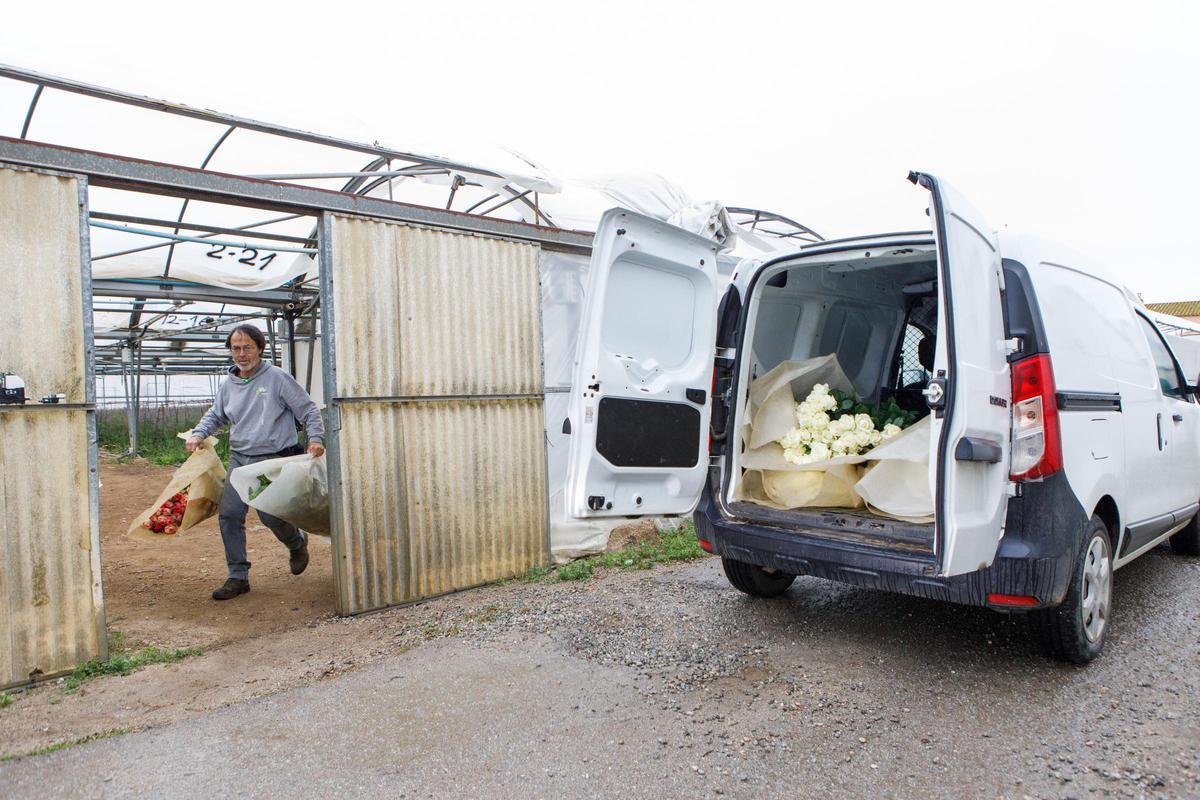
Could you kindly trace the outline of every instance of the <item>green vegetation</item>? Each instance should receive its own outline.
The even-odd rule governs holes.
[[[113,630],[109,635],[109,657],[107,661],[92,659],[79,665],[65,681],[65,689],[69,692],[75,691],[81,684],[92,678],[107,675],[128,675],[140,667],[158,663],[175,663],[188,657],[201,654],[202,650],[196,647],[177,649],[169,649],[151,645],[134,650],[125,648],[123,632]]]
[[[894,424],[901,428],[909,427],[916,421],[917,417],[915,413],[901,408],[896,402],[895,397],[889,397],[887,402],[879,407],[870,406],[860,401],[853,392],[845,392],[834,388],[830,392],[838,404],[830,416],[837,418],[847,414],[853,415],[866,414],[870,416],[877,430],[881,432],[887,424]]]
[[[585,580],[592,577],[598,556],[576,560],[558,567],[554,574],[554,580],[563,581],[576,581]]]
[[[432,640],[438,638],[457,636],[460,632],[459,628],[455,625],[444,628],[434,622],[427,622],[421,625],[420,631],[423,637],[427,640]]]
[[[0,756],[0,762],[12,761],[19,758],[42,755],[66,749],[77,745],[122,735],[132,732],[132,728],[122,727],[107,731],[78,738],[50,745],[22,754]]]
[[[662,532],[655,538],[641,541],[623,549],[576,560],[555,568],[535,567],[513,580],[522,583],[541,582],[578,581],[590,579],[598,568],[629,570],[644,570],[652,568],[656,564],[699,559],[708,556],[697,544],[694,528],[690,522],[673,531]]]
[[[9,693],[0,693],[0,709],[10,706],[15,701],[15,697]]]
[[[150,462],[161,465],[179,465],[189,456],[184,448],[184,441],[178,438],[178,433],[189,430],[197,424],[208,406],[189,404],[145,407],[139,411],[138,438],[139,453]],[[102,449],[118,455],[124,454],[129,449],[128,417],[124,408],[106,408],[97,413],[99,444]],[[226,465],[229,460],[228,432],[218,435],[217,454]]]
[[[272,481],[264,475],[258,475],[258,484],[249,488],[249,497],[252,501],[254,499],[271,485]]]

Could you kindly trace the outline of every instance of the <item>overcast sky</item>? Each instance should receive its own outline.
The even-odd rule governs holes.
[[[515,147],[562,176],[635,171],[659,171],[696,197],[780,211],[830,237],[925,226],[924,194],[903,179],[910,168],[935,172],[971,198],[993,226],[1046,235],[1102,257],[1148,300],[1200,299],[1200,265],[1193,234],[1200,222],[1200,3],[833,3],[477,2],[363,4],[338,3],[167,3],[9,4],[0,27],[0,61],[63,76],[302,127],[393,142],[458,140]]]

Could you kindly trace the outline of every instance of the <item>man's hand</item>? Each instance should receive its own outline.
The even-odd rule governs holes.
[[[196,436],[192,436],[187,439],[185,443],[185,448],[188,453],[193,453],[202,448],[206,445],[203,438]]]
[[[307,452],[308,454],[315,458],[322,456],[326,452],[323,444],[316,442],[312,442],[308,445]]]

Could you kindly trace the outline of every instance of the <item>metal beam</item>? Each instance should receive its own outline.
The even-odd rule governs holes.
[[[220,173],[20,140],[9,137],[0,137],[0,162],[87,175],[91,185],[140,192],[162,194],[228,204],[272,209],[288,213],[314,213],[329,211],[538,243],[549,249],[590,254],[593,237],[591,233],[540,226],[522,222],[484,217],[307,186],[258,180]]]
[[[256,291],[242,291],[207,285],[138,279],[94,279],[93,284],[93,295],[99,297],[137,297],[203,302],[224,303],[242,306],[265,308],[286,308],[303,309],[318,293],[309,289],[290,290],[280,289]]]

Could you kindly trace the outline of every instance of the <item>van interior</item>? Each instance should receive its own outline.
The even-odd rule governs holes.
[[[725,497],[727,507],[735,514],[777,526],[802,526],[811,534],[922,553],[933,553],[933,525],[905,522],[864,510],[810,508],[779,510],[751,502],[734,501],[744,469],[738,463],[742,448],[740,432],[750,383],[784,361],[806,359],[834,353],[862,401],[875,406],[894,396],[898,405],[923,417],[929,412],[921,392],[932,374],[938,319],[937,267],[933,247],[925,245],[872,249],[792,261],[767,270],[758,277],[747,305],[748,317],[731,432],[731,462]]]

